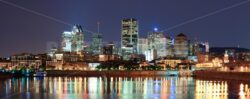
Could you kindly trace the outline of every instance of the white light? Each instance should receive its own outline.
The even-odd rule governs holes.
[[[154,31],[158,31],[158,28],[154,28]]]

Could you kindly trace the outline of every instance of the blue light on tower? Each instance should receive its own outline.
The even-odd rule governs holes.
[[[158,28],[155,27],[154,30],[156,33],[158,30]]]

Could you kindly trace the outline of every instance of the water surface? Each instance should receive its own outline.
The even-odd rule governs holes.
[[[16,78],[1,80],[0,83],[0,98],[24,99],[22,98],[29,99],[239,99],[237,98],[246,99],[250,99],[250,88],[249,84],[233,81],[202,80],[197,80],[191,77],[47,77],[43,78]]]

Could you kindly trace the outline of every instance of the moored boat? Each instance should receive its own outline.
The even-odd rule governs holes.
[[[48,74],[47,73],[46,71],[38,71],[34,73],[33,76],[36,77],[44,77]]]

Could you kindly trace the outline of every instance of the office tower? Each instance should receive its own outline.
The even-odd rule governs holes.
[[[188,42],[188,56],[194,56],[194,45],[189,39]]]
[[[148,49],[148,39],[146,38],[139,38],[138,45],[138,54],[145,54],[145,53]]]
[[[208,62],[209,60],[209,43],[207,42],[205,42],[205,62]]]
[[[188,49],[189,51],[188,44],[188,40],[187,36],[182,33],[181,33],[177,35],[175,40],[174,49],[175,53],[175,57],[180,58],[187,58],[188,54]]]
[[[166,41],[167,39],[166,44],[167,50],[166,48],[167,51],[166,56],[169,57],[173,57],[174,55],[174,38],[170,37],[171,36],[166,36]]]
[[[72,31],[64,31],[62,35],[63,40],[62,41],[62,50],[65,52],[79,52],[83,51],[83,46],[84,40],[82,27],[80,25],[77,25],[73,26],[73,27]]]
[[[63,38],[62,43],[62,50],[65,52],[71,52],[72,48],[71,50],[72,43],[72,40],[73,36],[72,32],[66,31],[64,31],[62,35]]]
[[[138,25],[138,21],[136,19],[132,18],[127,18],[129,19],[123,19],[121,23],[121,45],[122,55],[124,60],[129,60],[132,54],[137,54],[138,52],[138,34],[139,30]]]
[[[100,34],[94,33],[92,37],[92,42],[90,48],[93,54],[101,54],[102,44],[102,36]]]
[[[99,55],[99,61],[115,61],[120,60],[119,54],[118,56],[117,54],[117,50],[114,43],[110,42],[109,43],[104,45],[102,49],[102,54]]]
[[[157,53],[155,49],[150,49],[144,52],[145,58],[147,61],[151,61],[157,58]]]
[[[167,42],[169,42],[169,38],[168,40],[163,33],[163,32],[154,31],[150,33],[149,32],[148,39],[148,49],[151,50],[155,50],[156,52],[156,58],[166,57],[167,55]]]
[[[104,46],[103,47],[103,51],[102,51],[104,55],[111,55],[115,54],[115,45],[111,42],[109,43]]]

